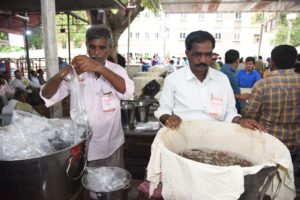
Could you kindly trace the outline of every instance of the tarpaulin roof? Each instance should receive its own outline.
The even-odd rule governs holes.
[[[166,13],[189,13],[210,12],[295,12],[300,11],[300,0],[161,0],[161,4],[163,8]]]

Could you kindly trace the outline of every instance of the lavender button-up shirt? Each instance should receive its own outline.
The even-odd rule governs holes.
[[[125,69],[118,65],[108,61],[106,61],[105,66],[117,74],[124,78],[126,86],[126,90],[124,94],[119,93],[110,83],[101,76],[100,78],[96,78],[95,74],[87,72],[82,74],[81,77],[83,79],[84,89],[83,93],[85,107],[87,112],[88,120],[89,125],[92,131],[92,135],[89,146],[88,153],[88,161],[106,158],[108,157],[124,143],[124,135],[121,122],[120,101],[130,98],[133,94],[134,90],[134,82],[129,78]],[[70,88],[69,83],[63,80],[56,93],[49,99],[42,97],[48,107],[63,99],[69,94]],[[112,92],[115,100],[116,110],[109,112],[103,112],[102,101],[103,94]]]

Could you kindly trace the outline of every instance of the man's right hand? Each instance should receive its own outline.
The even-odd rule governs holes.
[[[182,121],[182,119],[178,116],[174,114],[172,115],[165,115],[164,117],[164,114],[161,118],[162,123],[163,122],[165,126],[174,130],[179,128],[180,125]]]

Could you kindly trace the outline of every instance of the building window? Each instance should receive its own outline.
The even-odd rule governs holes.
[[[258,43],[260,39],[260,34],[254,34],[253,41],[254,43]]]
[[[135,37],[138,39],[140,36],[139,32],[136,32]]]
[[[131,31],[130,33],[130,37],[131,39],[133,35]]]
[[[145,18],[149,18],[150,15],[149,12],[145,12],[145,16],[144,14]]]
[[[233,41],[240,41],[240,33],[234,33]]]
[[[217,40],[221,40],[221,33],[215,33],[215,39]]]
[[[198,16],[199,19],[204,19],[204,13],[199,13]]]
[[[154,38],[157,38],[155,39],[159,38],[159,33],[157,32],[155,33],[154,34]]]
[[[235,19],[241,19],[241,13],[235,13]]]
[[[149,32],[146,32],[145,35],[145,39],[149,39]]]
[[[180,34],[180,39],[185,39],[186,35],[186,33],[182,32]]]
[[[181,18],[182,19],[186,19],[186,13],[181,13],[180,19]]]
[[[167,13],[165,13],[165,18],[169,18],[170,15]]]
[[[222,20],[222,13],[216,13],[216,19],[221,20]]]

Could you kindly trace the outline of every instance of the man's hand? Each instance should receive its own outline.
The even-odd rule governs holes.
[[[169,116],[165,121],[164,125],[169,128],[174,129],[172,130],[178,129],[182,121],[182,120],[179,116],[172,114],[174,115]]]
[[[64,80],[65,79],[66,81],[66,77],[71,71],[72,73],[72,67],[70,65],[66,65],[65,67],[61,69],[58,73],[59,78],[62,80]],[[67,81],[69,81],[68,79]]]
[[[258,130],[262,132],[266,132],[265,128],[259,123],[255,120],[254,119],[240,118],[238,122],[242,127],[247,128],[253,130]]]
[[[100,68],[104,66],[103,64],[94,59],[92,59],[84,55],[80,55],[75,57],[74,58],[72,61],[72,65],[73,65],[76,72],[79,75],[85,72],[96,72],[98,73]]]

